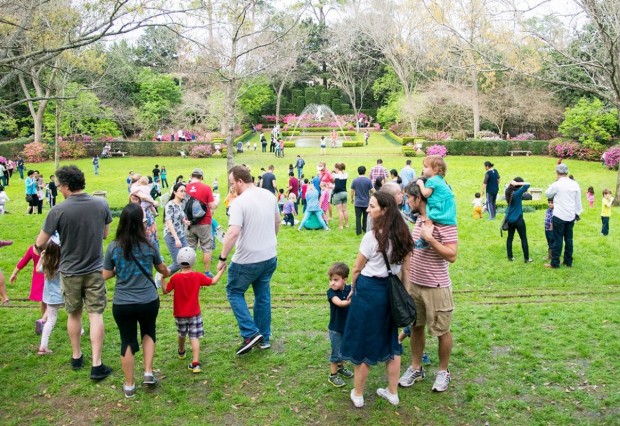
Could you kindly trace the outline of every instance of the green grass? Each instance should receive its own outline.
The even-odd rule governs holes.
[[[593,185],[597,194],[596,209],[586,209],[575,229],[575,261],[573,269],[548,270],[542,267],[546,246],[543,229],[544,209],[525,214],[533,264],[506,261],[505,238],[499,237],[499,221],[473,220],[470,203],[484,176],[483,157],[448,157],[448,180],[456,193],[459,216],[459,257],[451,267],[456,305],[453,328],[455,342],[451,363],[453,381],[447,393],[433,394],[429,391],[437,364],[436,342],[429,338],[427,348],[434,362],[426,380],[400,392],[401,404],[397,409],[375,396],[374,389],[385,384],[385,367],[372,368],[366,390],[366,408],[353,409],[348,397],[350,386],[338,390],[327,383],[329,343],[326,330],[329,312],[325,296],[328,266],[335,261],[353,262],[360,242],[353,228],[323,232],[300,232],[284,227],[278,237],[279,265],[272,282],[273,322],[272,350],[237,357],[233,354],[239,342],[238,329],[225,297],[225,281],[202,292],[201,299],[206,335],[201,344],[204,373],[193,376],[176,356],[176,334],[169,296],[162,296],[155,367],[162,380],[153,392],[140,387],[133,401],[123,398],[118,333],[109,307],[105,312],[106,334],[103,359],[116,370],[111,377],[97,384],[89,382],[87,370],[75,373],[67,366],[71,351],[65,328],[66,315],[63,310],[50,342],[53,355],[39,358],[35,353],[40,339],[32,331],[39,307],[28,301],[30,266],[21,272],[15,285],[7,285],[12,306],[0,308],[0,377],[2,381],[0,424],[278,424],[469,424],[618,424],[620,409],[619,361],[620,343],[620,281],[617,276],[618,228],[612,215],[610,238],[600,237],[600,195],[603,187],[615,188],[616,173],[600,167],[599,163],[566,162],[583,189]],[[207,183],[217,177],[225,193],[226,169],[225,159],[133,158],[101,160],[101,176],[94,177],[89,159],[75,161],[87,174],[87,191],[107,189],[110,206],[120,209],[127,201],[125,178],[129,169],[149,173],[155,163],[166,165],[170,182],[180,173],[187,177],[195,166],[205,169]],[[237,156],[236,161],[250,165],[253,172],[274,163],[279,184],[286,182],[287,168],[300,153],[306,161],[306,173],[313,173],[317,161],[345,162],[351,181],[359,164],[369,168],[381,157],[387,168],[401,169],[405,160],[398,146],[373,133],[368,147],[329,149],[325,157],[318,156],[319,148],[288,148],[284,160],[254,151]],[[16,240],[14,245],[0,249],[0,266],[7,277],[39,231],[44,216],[26,216],[22,182],[17,179],[8,188],[10,214],[0,217],[0,238]],[[505,182],[518,175],[544,190],[554,179],[555,158],[544,157],[491,157]],[[53,172],[53,163],[36,165],[46,177]],[[216,220],[226,225],[223,207],[216,212]],[[522,258],[519,242],[515,237],[515,258]],[[141,375],[141,353],[137,356],[136,377]],[[82,345],[87,356],[91,353],[86,337]],[[411,358],[406,347],[402,370]],[[420,170],[421,158],[414,158],[414,169]],[[110,298],[114,283],[108,282]],[[162,254],[170,260],[165,246]]]

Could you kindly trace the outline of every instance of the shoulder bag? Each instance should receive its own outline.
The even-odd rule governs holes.
[[[131,257],[134,262],[149,281],[153,284],[157,291],[158,286],[157,285],[153,279],[151,274],[147,273],[147,272],[144,268],[137,260],[133,254],[134,253],[131,253]]]
[[[414,300],[408,292],[398,276],[393,274],[386,254],[382,252],[388,272],[389,286],[389,297],[392,319],[394,323],[397,327],[404,327],[416,323],[417,315]]]

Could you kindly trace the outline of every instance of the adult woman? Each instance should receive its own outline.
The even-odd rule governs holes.
[[[302,230],[310,219],[310,218],[314,216],[321,227],[325,230],[329,229],[326,223],[323,219],[323,212],[319,204],[319,194],[314,185],[308,184],[306,192],[306,210],[303,218],[299,226],[298,230]]]
[[[351,282],[352,292],[352,299],[343,338],[342,353],[344,359],[353,362],[355,371],[354,386],[350,396],[355,407],[362,407],[364,403],[363,393],[370,366],[385,361],[388,379],[388,389],[378,388],[376,393],[396,406],[399,402],[398,390],[401,348],[398,342],[396,326],[392,320],[389,302],[389,286],[388,271],[384,258],[384,253],[389,260],[391,271],[397,275],[403,266],[404,277],[403,282],[407,281],[409,255],[413,247],[413,242],[408,227],[400,216],[400,212],[392,195],[379,191],[372,196],[369,203],[368,212],[373,222],[372,230],[364,235],[353,269]]]
[[[121,214],[115,240],[109,244],[104,259],[103,276],[106,280],[117,276],[113,300],[113,315],[119,329],[121,341],[121,362],[125,380],[123,387],[126,398],[133,397],[135,393],[134,372],[135,353],[139,351],[139,343],[137,337],[137,327],[139,323],[143,350],[144,366],[144,384],[153,385],[157,382],[153,372],[153,362],[156,338],[156,323],[159,307],[159,298],[151,274],[152,266],[166,278],[170,274],[163,262],[158,249],[147,239],[143,224],[144,213],[139,205],[130,203],[123,210]]]
[[[160,171],[161,187],[164,188],[168,188],[169,186],[167,179],[167,171],[165,166],[163,164]]]
[[[395,169],[391,169],[389,173],[390,173],[390,177],[391,181],[397,183],[403,190],[402,179],[399,175],[397,170]]]
[[[343,226],[348,228],[347,195],[347,190],[346,185],[348,176],[345,172],[345,164],[340,162],[335,164],[335,172],[333,176],[334,180],[334,187],[333,191],[332,202],[336,207],[339,217],[339,229],[343,229]]]
[[[515,177],[509,184],[505,192],[506,201],[507,201],[506,221],[508,224],[508,235],[506,243],[508,261],[514,261],[512,246],[515,230],[517,231],[521,240],[521,244],[523,251],[525,264],[533,261],[529,256],[529,249],[526,232],[526,225],[523,219],[522,196],[531,185],[523,181],[522,177]]]
[[[37,197],[38,186],[36,172],[32,170],[29,170],[25,182],[25,192],[27,201],[29,206],[27,212],[29,214],[35,213],[35,209],[38,205],[38,195]]]
[[[186,227],[191,224],[187,219],[182,206],[186,193],[186,189],[185,184],[181,182],[174,185],[172,189],[172,195],[171,199],[165,206],[164,216],[165,220],[164,235],[164,239],[173,261],[169,268],[172,274],[180,269],[180,265],[178,265],[176,260],[179,249],[188,245],[185,235]]]
[[[494,169],[494,165],[489,161],[485,161],[484,164],[486,171],[481,193],[486,195],[486,200],[487,210],[489,214],[489,220],[494,220],[496,213],[496,201],[499,190],[500,175],[497,170]]]

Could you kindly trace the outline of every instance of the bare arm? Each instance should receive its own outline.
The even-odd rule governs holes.
[[[51,235],[41,230],[38,236],[37,237],[35,244],[35,248],[37,248],[44,249],[47,245],[48,242],[51,237]]]
[[[335,305],[339,307],[346,307],[350,305],[351,301],[352,300],[348,298],[344,300],[343,300],[336,296],[334,296],[330,301]]]
[[[429,198],[432,194],[433,193],[433,189],[431,188],[427,188],[422,180],[417,180],[417,182],[416,182],[422,194],[425,198]]]
[[[443,244],[434,238],[432,234],[433,234],[434,225],[429,226],[421,226],[421,237],[426,240],[439,256],[444,259],[451,263],[455,262],[457,258],[457,243]]]
[[[109,237],[110,229],[110,224],[107,224],[104,226],[103,239],[107,239],[108,235]]]
[[[230,225],[225,235],[220,256],[223,258],[227,258],[236,242],[240,234],[241,227],[236,225]],[[219,271],[225,269],[226,265],[225,261],[220,260],[218,263],[217,270]]]
[[[352,269],[352,273],[351,286],[353,290],[356,282],[358,277],[368,260],[363,254],[358,252],[354,265]],[[353,293],[353,291],[352,291],[349,296],[350,298]]]

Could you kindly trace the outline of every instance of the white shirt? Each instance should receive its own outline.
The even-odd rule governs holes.
[[[560,177],[557,181],[550,185],[545,194],[547,198],[553,198],[554,202],[553,216],[568,222],[575,220],[575,216],[581,214],[583,210],[581,200],[581,192],[578,183],[567,177]]]
[[[373,231],[369,231],[364,236],[360,245],[359,251],[367,260],[367,261],[361,272],[362,275],[370,277],[387,277],[388,275],[386,264],[382,254],[378,250],[378,242],[375,237]],[[391,266],[392,273],[395,275],[399,273],[402,265],[391,265]],[[390,251],[388,248],[388,254]]]

